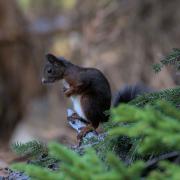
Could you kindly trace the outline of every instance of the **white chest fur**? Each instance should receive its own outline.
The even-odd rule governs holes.
[[[80,98],[82,97],[79,95],[73,95],[75,96],[71,96],[71,101],[72,101],[75,112],[81,117],[86,120],[86,117],[85,116],[82,108]]]
[[[70,86],[67,82],[67,81],[63,79],[63,86],[68,89],[69,87],[70,89]]]
[[[74,111],[81,117],[85,120],[87,120],[86,116],[84,114],[83,110],[81,106],[81,96],[79,95],[72,95],[70,98],[73,104]],[[70,89],[70,86],[64,79],[63,82],[64,87],[68,89],[69,87]]]

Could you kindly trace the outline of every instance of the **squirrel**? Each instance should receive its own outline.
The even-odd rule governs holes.
[[[111,106],[111,90],[109,82],[100,70],[93,68],[88,68],[82,67],[75,65],[63,57],[57,57],[51,54],[46,54],[46,63],[43,70],[43,75],[42,82],[46,84],[47,83],[52,83],[59,80],[63,80],[63,91],[66,97],[71,98],[76,114],[73,115],[75,120],[77,118],[87,123],[87,126],[83,128],[79,134],[78,133],[77,139],[82,139],[87,133],[91,131],[95,131],[99,125],[99,123],[108,121],[109,117],[109,113],[105,113],[105,111],[109,110]],[[130,101],[139,95],[143,93],[150,92],[150,89],[142,85],[138,84],[133,86],[129,86],[127,85],[119,91],[113,100],[112,106],[115,107],[122,103],[126,103]]]
[[[109,120],[109,115],[104,113],[111,108],[111,89],[108,81],[101,71],[97,69],[93,68],[87,68],[78,66],[74,64],[62,57],[57,57],[51,54],[47,54],[46,57],[47,62],[46,63],[43,70],[43,74],[42,83],[52,83],[59,80],[63,80],[63,91],[65,95],[71,99],[74,107],[75,112],[74,117],[81,118],[87,123],[87,126],[83,128],[76,138],[82,139],[87,133],[94,130],[98,128],[100,122],[105,122]]]

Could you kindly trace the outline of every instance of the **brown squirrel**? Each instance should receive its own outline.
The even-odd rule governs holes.
[[[75,110],[77,114],[74,114],[74,118],[80,119],[88,124],[86,128],[82,129],[81,133],[78,135],[78,139],[80,139],[89,132],[97,128],[100,122],[107,122],[110,116],[105,114],[105,111],[110,109],[111,103],[111,91],[110,86],[107,80],[103,74],[98,69],[92,68],[86,68],[78,66],[73,64],[69,61],[62,57],[57,57],[51,54],[47,54],[46,57],[47,62],[46,63],[43,70],[43,74],[42,83],[52,83],[58,80],[63,80],[64,85],[63,90],[66,96],[71,98]],[[114,107],[118,106],[121,103],[126,103],[137,97],[139,95],[145,93],[152,92],[153,90],[147,87],[142,84],[138,84],[134,85],[127,85],[120,89],[114,97],[112,105]]]
[[[64,93],[66,96],[71,98],[74,108],[77,114],[74,116],[84,119],[88,125],[82,129],[77,138],[80,139],[84,136],[90,131],[94,130],[98,127],[100,122],[104,122],[108,121],[109,115],[105,114],[105,111],[109,110],[111,106],[111,91],[110,86],[108,81],[101,71],[97,69],[93,68],[86,68],[75,65],[62,57],[57,57],[51,54],[47,54],[46,57],[47,62],[46,63],[43,70],[43,74],[42,83],[52,83],[59,80],[63,80],[64,87],[63,88]]]

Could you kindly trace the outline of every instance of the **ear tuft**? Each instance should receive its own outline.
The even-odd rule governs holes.
[[[51,63],[55,63],[53,62],[58,61],[58,58],[52,54],[49,53],[45,55],[46,59]]]
[[[65,62],[68,61],[63,57],[57,57],[52,54],[49,53],[45,55],[48,62],[49,61],[51,63],[55,63],[56,62],[61,65],[64,66],[65,66]]]

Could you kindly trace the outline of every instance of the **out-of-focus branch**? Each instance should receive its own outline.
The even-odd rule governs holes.
[[[74,26],[70,19],[70,18],[63,16],[57,16],[53,21],[49,19],[40,19],[34,22],[29,25],[28,32],[33,35],[44,36],[54,35],[57,34],[61,33],[65,33],[65,34],[75,29],[75,24]]]
[[[44,37],[52,36],[58,34],[66,34],[70,32],[68,31],[72,31],[76,29],[75,25],[72,24],[70,19],[63,16],[59,16],[53,20],[47,19],[38,19],[38,20],[31,23],[29,23],[24,27],[22,31],[19,31],[15,33],[11,34],[9,34],[0,30],[0,44],[4,44],[15,43],[19,41],[24,41],[24,38],[25,40],[27,36],[37,37],[41,38],[41,37],[45,38]]]

